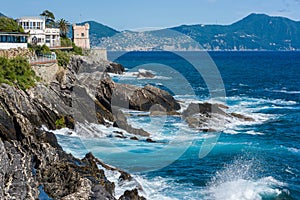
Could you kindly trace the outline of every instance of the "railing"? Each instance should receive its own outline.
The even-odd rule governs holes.
[[[40,54],[35,57],[31,58],[29,61],[29,62],[31,65],[35,65],[46,64],[57,63],[56,55],[55,53],[53,54]]]

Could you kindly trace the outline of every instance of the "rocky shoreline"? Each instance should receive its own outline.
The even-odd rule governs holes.
[[[74,56],[66,69],[58,71],[54,79],[48,84],[39,83],[25,92],[3,83],[0,87],[0,169],[0,199],[38,199],[42,193],[52,199],[70,200],[75,199],[105,199],[112,200],[116,199],[114,192],[115,183],[109,181],[100,166],[108,170],[117,170],[120,174],[119,180],[124,181],[133,179],[129,174],[106,165],[89,153],[83,159],[79,159],[63,151],[58,143],[55,134],[40,128],[44,126],[50,130],[65,127],[73,129],[77,122],[99,123],[108,126],[115,126],[137,136],[146,137],[148,142],[156,142],[151,139],[151,134],[141,129],[134,128],[127,123],[127,119],[121,109],[125,108],[143,111],[150,111],[151,114],[158,115],[166,114],[179,115],[180,104],[167,92],[147,84],[142,88],[136,86],[114,83],[107,73],[123,74],[125,68],[119,64],[106,61],[96,60],[90,57]],[[240,114],[228,114],[223,110],[227,108],[221,105],[205,103],[203,104],[192,104],[181,114],[191,127],[205,131],[215,131],[211,129],[205,129],[208,120],[213,118],[215,114],[247,121],[253,120]],[[118,198],[121,200],[139,200],[146,199],[138,194],[143,188],[138,187],[130,191],[125,191],[123,195]],[[138,140],[138,137],[131,137],[132,140]]]

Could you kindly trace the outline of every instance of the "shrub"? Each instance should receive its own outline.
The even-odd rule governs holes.
[[[76,46],[74,42],[72,42],[73,52],[74,54],[79,55],[83,55],[83,51],[81,47]]]
[[[0,32],[17,32],[24,33],[24,28],[23,30],[22,26],[18,25],[17,22],[10,18],[4,17],[0,17]]]
[[[28,48],[33,51],[38,55],[43,54],[43,55],[50,54],[51,54],[51,51],[48,46],[45,45],[45,44],[41,46],[39,45],[32,44],[28,44]]]
[[[35,82],[40,79],[35,75],[35,74],[30,65],[26,59],[22,57],[18,57],[10,59],[4,58],[5,57],[0,57],[0,83],[6,83],[10,85],[15,85],[22,89],[23,90],[25,90],[35,85]]]
[[[61,46],[64,47],[71,47],[72,45],[72,41],[68,38],[61,37],[60,42],[61,40]]]
[[[62,117],[58,119],[55,121],[55,125],[57,129],[65,128],[66,126],[65,119],[62,115]]]
[[[55,51],[57,58],[58,65],[65,68],[69,63],[70,61],[70,55],[66,52],[59,50],[55,50]]]

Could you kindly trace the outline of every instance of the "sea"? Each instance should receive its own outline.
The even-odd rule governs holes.
[[[142,128],[150,133],[153,142],[148,142],[147,138],[138,136],[139,140],[131,140],[132,135],[122,130],[97,124],[78,124],[75,130],[62,129],[54,131],[60,144],[64,150],[80,158],[84,157],[87,152],[91,152],[98,158],[108,164],[131,173],[134,180],[127,182],[118,179],[119,172],[104,170],[109,180],[115,182],[116,188],[115,194],[117,198],[127,189],[139,188],[141,195],[151,200],[259,200],[300,199],[300,51],[243,51],[185,52],[152,51],[148,52],[109,52],[108,56],[110,60],[120,63],[127,69],[124,75],[110,75],[115,82],[144,86],[149,84],[168,91],[181,105],[181,111],[185,110],[191,102],[207,102],[223,104],[229,107],[223,109],[228,113],[237,113],[254,119],[254,121],[246,121],[228,116],[224,118],[213,117],[208,123],[204,124],[205,128],[216,130],[206,132],[190,127],[180,115],[167,115],[149,116],[147,112],[142,112],[124,109],[129,124],[136,128]],[[153,77],[142,76],[147,72],[152,73]]]

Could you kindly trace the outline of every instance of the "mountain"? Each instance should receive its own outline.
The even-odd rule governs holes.
[[[125,50],[129,51],[134,50],[197,50],[201,49],[208,50],[300,50],[300,23],[283,17],[274,17],[263,14],[251,14],[239,21],[230,25],[184,25],[160,30],[139,32],[126,31],[120,32],[114,30],[113,34],[109,34],[101,29],[102,25],[99,29],[91,27],[94,30],[91,32],[92,38],[92,46],[97,46],[111,50]]]
[[[0,12],[0,17],[7,17],[5,15]]]
[[[202,25],[182,26],[171,28],[174,30],[189,36],[198,42],[206,49],[215,50],[219,49],[226,50],[224,49],[235,50],[233,49],[242,50],[287,50],[300,49],[300,22],[293,21],[289,19],[281,17],[272,17],[262,14],[252,14],[233,24],[227,26],[215,25]]]

